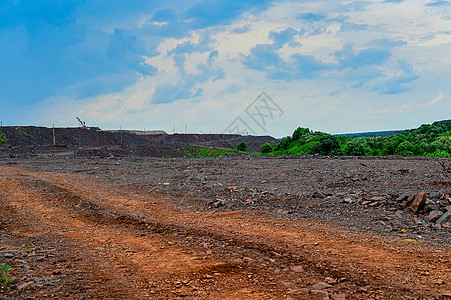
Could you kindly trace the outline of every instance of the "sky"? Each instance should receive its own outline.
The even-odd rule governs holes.
[[[0,119],[5,126],[22,125],[78,127],[77,116],[89,125],[107,129],[163,130],[167,132],[226,133],[236,132],[279,137],[290,135],[298,126],[333,133],[343,133],[415,128],[422,124],[451,118],[451,0],[399,0],[341,1],[323,0],[301,1],[249,1],[109,0],[1,0],[0,5]]]

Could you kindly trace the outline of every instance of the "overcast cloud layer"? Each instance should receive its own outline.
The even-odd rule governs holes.
[[[88,124],[106,129],[163,129],[170,133],[177,131],[204,132],[222,132],[238,117],[246,118],[244,110],[262,91],[266,92],[283,111],[283,115],[267,122],[263,128],[247,123],[257,134],[268,134],[278,137],[290,134],[298,126],[335,133],[411,128],[437,120],[451,118],[451,2],[443,0],[334,1],[330,0],[300,1],[110,1],[7,1],[0,5],[0,119],[7,125],[77,126],[76,115]]]

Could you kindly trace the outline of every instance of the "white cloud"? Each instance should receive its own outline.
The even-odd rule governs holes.
[[[138,81],[121,92],[102,95],[94,98],[74,99],[63,97],[53,97],[54,103],[47,102],[43,118],[59,118],[60,125],[74,124],[66,117],[69,110],[71,121],[77,115],[104,128],[148,128],[163,129],[171,132],[174,125],[180,130],[186,123],[190,130],[220,132],[243,111],[246,106],[262,91],[266,91],[285,111],[283,119],[268,125],[268,133],[277,136],[289,135],[298,125],[335,133],[351,131],[394,129],[405,127],[398,124],[412,120],[419,123],[442,118],[444,110],[434,109],[450,90],[448,83],[430,78],[431,74],[445,79],[451,66],[449,34],[443,33],[446,28],[451,28],[451,20],[444,20],[437,11],[424,7],[425,1],[414,0],[398,3],[368,2],[366,6],[355,11],[335,1],[289,2],[276,2],[265,11],[255,14],[245,13],[233,23],[190,32],[183,38],[168,38],[158,45],[159,55],[146,58],[146,62],[160,70],[156,76],[143,76]],[[293,54],[312,55],[318,60],[330,64],[337,63],[335,52],[342,49],[344,44],[353,43],[352,52],[357,55],[361,50],[376,47],[391,53],[390,57],[378,65],[359,69],[345,78],[342,71],[335,71],[320,79],[308,79],[287,81],[268,79],[265,73],[251,69],[242,64],[243,55],[248,55],[257,44],[271,43],[268,37],[270,32],[283,30],[289,27],[304,31],[302,35],[295,37],[301,45],[287,44],[276,52],[286,63]],[[181,74],[169,51],[186,42],[198,43],[207,31],[213,41],[208,45],[219,53],[210,67],[223,69],[226,77],[216,80],[207,79],[194,82],[189,88],[203,90],[203,95],[189,99],[176,99],[171,103],[152,104],[150,100],[159,85],[183,81],[185,74]],[[380,95],[371,89],[378,83],[402,77],[404,71],[421,77],[408,86],[413,90],[401,89],[397,95]],[[207,64],[209,51],[184,53],[186,74],[200,76],[199,64]],[[311,13],[327,16],[316,24],[309,24],[297,18],[301,13]],[[343,22],[367,25],[367,29],[340,31]],[[374,46],[374,40],[405,41],[396,45]],[[443,91],[425,105],[425,99],[429,99],[431,91]],[[401,70],[399,61],[405,62],[405,71]],[[427,113],[423,112],[425,106],[430,108]]]
[[[438,96],[433,99],[429,102],[424,105],[426,106],[431,106],[442,100],[444,97],[443,93],[439,93]]]

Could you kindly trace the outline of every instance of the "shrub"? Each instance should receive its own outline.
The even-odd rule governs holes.
[[[271,144],[270,143],[266,143],[262,145],[261,148],[261,153],[269,153],[273,151],[273,148]]]
[[[9,144],[8,143],[8,142],[6,138],[6,135],[4,133],[0,132],[0,145],[4,144],[3,145]]]
[[[436,150],[435,152],[429,155],[429,156],[439,158],[451,158],[451,153],[446,152],[448,151],[440,150]]]
[[[240,142],[238,145],[237,143],[236,149],[239,151],[246,151],[247,146],[245,142],[244,141]]]

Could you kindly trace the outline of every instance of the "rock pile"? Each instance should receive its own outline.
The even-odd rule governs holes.
[[[427,193],[421,192],[416,195],[403,194],[396,199],[397,204],[403,209],[409,207],[412,212],[423,219],[424,221],[437,224],[438,225],[446,227],[451,227],[451,194],[446,195],[439,192],[435,192]]]

